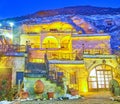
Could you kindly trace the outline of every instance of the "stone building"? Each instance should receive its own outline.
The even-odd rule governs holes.
[[[33,91],[34,85],[35,82],[40,79],[42,80],[46,87],[50,85],[52,86],[58,85],[62,86],[63,82],[61,78],[66,77],[67,80],[66,83],[68,87],[78,90],[79,94],[82,92],[94,91],[107,90],[109,89],[109,80],[114,79],[120,83],[120,68],[119,64],[120,62],[120,58],[114,54],[112,52],[110,41],[111,38],[109,34],[101,32],[96,34],[94,27],[87,23],[80,24],[81,28],[80,27],[78,32],[74,26],[66,22],[62,22],[58,21],[59,22],[53,22],[45,24],[40,24],[28,25],[24,24],[19,28],[20,30],[19,34],[16,34],[14,38],[14,45],[12,45],[3,38],[1,36],[0,43],[1,45],[0,50],[2,50],[0,55],[0,73],[3,77],[1,78],[0,82],[4,79],[9,80],[8,83],[11,86],[22,83],[22,81],[24,85],[24,89],[28,91],[28,92]],[[54,84],[50,82],[44,79],[50,79]],[[76,22],[78,21],[76,18]],[[83,22],[85,21],[80,20]]]
[[[88,31],[84,35],[81,29],[79,32],[71,25],[67,23],[63,22],[52,22],[54,23],[45,24],[27,25],[23,25],[22,28],[22,33],[20,36],[20,45],[26,45],[26,40],[30,45],[27,56],[27,60],[25,70],[25,75],[24,77],[25,81],[26,81],[28,77],[29,77],[33,78],[34,82],[37,80],[36,77],[40,78],[42,74],[44,75],[46,70],[47,74],[47,78],[48,78],[53,81],[59,85],[63,83],[62,78],[64,75],[67,79],[67,84],[69,88],[73,88],[79,91],[79,93],[82,92],[94,91],[107,90],[109,89],[109,82],[111,79],[115,79],[119,82],[119,60],[116,55],[112,54],[112,52],[110,42],[110,35],[105,33],[94,33],[93,29],[88,29],[90,30],[85,29],[83,29]],[[24,82],[27,87],[26,83],[32,83],[28,81],[28,82]],[[85,27],[86,29],[88,25],[86,25]]]

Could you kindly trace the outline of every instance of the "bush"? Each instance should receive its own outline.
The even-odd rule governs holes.
[[[12,101],[14,97],[14,96],[17,92],[17,87],[15,87],[11,88],[11,87],[7,82],[7,80],[2,80],[1,84],[0,95],[0,101],[5,100]]]

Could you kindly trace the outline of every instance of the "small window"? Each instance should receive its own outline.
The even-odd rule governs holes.
[[[76,73],[75,72],[71,74],[70,75],[70,83],[72,84],[76,84]]]

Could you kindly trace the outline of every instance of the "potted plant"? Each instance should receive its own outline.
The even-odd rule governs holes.
[[[57,86],[55,89],[55,96],[56,98],[60,98],[64,96],[64,90],[60,87]]]
[[[54,87],[49,87],[48,89],[47,96],[48,94],[48,99],[53,99],[54,97]]]

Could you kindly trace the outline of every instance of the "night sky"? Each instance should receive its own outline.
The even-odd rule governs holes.
[[[46,10],[60,8],[71,6],[89,5],[93,6],[102,7],[106,7],[119,8],[120,6],[120,0],[0,0],[0,19],[3,18],[13,17],[20,16],[33,13],[38,11],[41,10]]]

